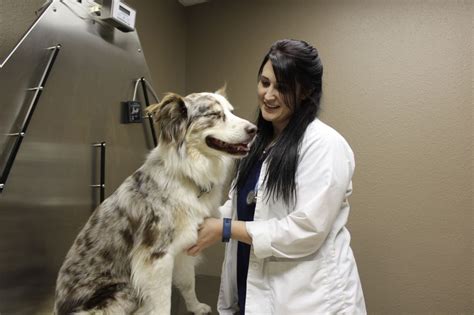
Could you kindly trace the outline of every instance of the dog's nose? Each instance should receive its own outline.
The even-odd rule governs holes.
[[[256,134],[257,130],[257,127],[253,125],[249,125],[247,126],[246,126],[245,130],[248,134],[252,136]]]

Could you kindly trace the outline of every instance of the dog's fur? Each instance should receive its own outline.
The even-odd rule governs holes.
[[[256,131],[255,125],[232,114],[232,107],[220,90],[215,93],[196,93],[183,97],[169,93],[160,104],[153,105],[148,108],[153,115],[160,134],[159,145],[150,152],[144,164],[95,210],[70,249],[59,272],[56,289],[55,314],[170,314],[172,282],[177,286],[185,300],[188,311],[201,315],[212,311],[209,306],[198,301],[195,294],[194,259],[183,252],[197,241],[197,228],[205,217],[218,216],[216,212],[221,200],[223,184],[232,157],[241,157],[245,155]]]

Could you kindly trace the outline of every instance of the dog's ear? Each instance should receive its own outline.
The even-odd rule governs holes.
[[[227,98],[227,93],[226,91],[227,87],[227,83],[224,83],[224,86],[223,86],[215,92],[215,93],[220,95],[226,98]]]
[[[164,141],[169,142],[181,142],[184,138],[186,130],[187,120],[187,108],[183,98],[180,95],[172,93],[168,93],[159,104],[154,104],[147,107],[146,111],[152,114],[154,122],[159,126],[161,136]]]

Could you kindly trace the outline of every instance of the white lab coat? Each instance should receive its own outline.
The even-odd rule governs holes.
[[[352,190],[351,180],[354,169],[354,161],[353,152],[343,137],[330,127],[317,119],[308,126],[300,147],[300,160],[296,175],[297,195],[297,203],[295,207],[290,208],[281,200],[265,202],[262,183],[267,165],[263,163],[259,179],[259,188],[254,217],[254,221],[245,223],[253,242],[250,257],[247,282],[246,305],[246,314],[280,314],[284,315],[311,314],[366,314],[364,298],[356,264],[350,245],[350,234],[345,227],[350,209],[347,199]],[[238,309],[236,271],[237,241],[231,240],[226,247],[218,303],[219,314],[234,314]],[[235,192],[231,192],[229,200],[220,208],[222,216],[236,218],[236,201]]]

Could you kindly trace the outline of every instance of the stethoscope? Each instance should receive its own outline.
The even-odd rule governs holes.
[[[258,183],[259,179],[257,179],[257,182],[254,188],[254,189],[249,191],[246,197],[246,201],[247,205],[255,204],[257,199],[258,189]]]

